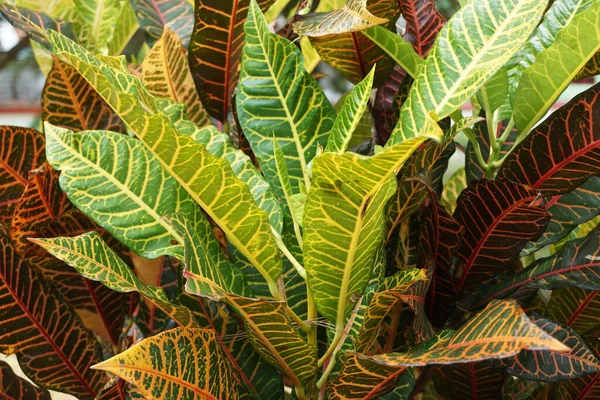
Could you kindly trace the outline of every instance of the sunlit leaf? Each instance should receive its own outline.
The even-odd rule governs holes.
[[[553,44],[537,56],[534,63],[524,72],[515,95],[514,106],[514,118],[517,128],[522,132],[528,132],[540,118],[541,119],[571,81],[586,63],[600,48],[600,3],[595,3],[586,10],[574,16],[569,24],[558,33]]]
[[[515,301],[492,301],[486,309],[473,317],[452,335],[437,340],[433,346],[422,346],[406,353],[393,353],[371,356],[371,359],[388,366],[418,366],[436,364],[464,363],[488,359],[509,357],[518,353],[523,350],[542,350],[569,351],[568,347],[558,341],[538,327],[526,316]]]
[[[115,29],[112,38],[108,43],[108,53],[111,55],[118,55],[122,54],[132,38],[138,30],[139,27],[134,10],[129,2],[125,2],[122,7],[121,11],[115,25]]]
[[[189,47],[189,63],[196,86],[205,108],[211,116],[224,123],[232,106],[231,99],[237,84],[239,67],[244,41],[244,23],[247,17],[250,0],[195,0],[195,22],[192,36]],[[274,0],[259,0],[258,4],[261,10],[266,11]]]
[[[145,284],[134,274],[130,267],[111,250],[95,231],[73,238],[31,239],[31,241],[39,245],[56,257],[70,265],[86,278],[100,282],[111,289],[123,293],[136,291],[159,307],[182,326],[194,326],[195,322],[189,310],[169,300],[162,288]]]
[[[186,105],[186,114],[189,120],[199,126],[210,125],[210,118],[204,109],[196,90],[187,62],[186,51],[176,33],[170,28],[166,28],[163,32],[161,37],[155,44],[147,55],[142,64],[142,79],[149,92],[155,96],[168,98]]]
[[[293,28],[296,34],[303,36],[317,37],[322,36],[360,31],[373,26],[388,22],[388,20],[371,14],[367,8],[367,0],[348,0],[342,8],[326,13],[315,13],[300,17],[299,21],[293,24]]]
[[[342,107],[339,111],[332,128],[324,152],[334,152],[340,154],[345,152],[352,138],[353,134],[357,128],[369,104],[375,70],[373,69],[366,78],[351,91],[345,99]]]
[[[197,400],[227,398],[238,399],[239,395],[228,360],[218,346],[214,331],[206,329],[180,328],[164,332],[140,342],[118,355],[94,366],[94,369],[110,372],[135,385],[148,400]]]
[[[547,319],[538,316],[531,318],[535,324],[553,337],[569,347],[571,351],[551,351],[541,350],[535,351],[525,350],[515,356],[496,361],[494,364],[506,368],[508,373],[519,378],[551,382],[575,378],[584,374],[600,372],[600,362],[587,347],[580,336],[569,328]]]
[[[461,193],[467,186],[465,168],[461,167],[454,172],[448,179],[444,184],[441,202],[444,206],[448,212],[452,214],[456,208],[457,199]]]
[[[340,155],[333,153],[324,153],[314,160],[312,171],[313,178],[308,196],[303,220],[304,230],[304,261],[308,276],[308,282],[318,310],[333,323],[343,324],[348,313],[354,306],[353,298],[360,297],[370,277],[377,248],[382,244],[384,237],[384,206],[397,189],[395,175],[411,154],[424,140],[420,139],[401,144],[370,158],[351,153]]]
[[[93,40],[88,44],[93,44],[96,50],[105,54],[108,50],[108,42],[112,39],[115,29],[116,22],[118,21],[124,2],[117,0],[72,0],[80,17],[85,25],[85,29],[89,29],[89,35]]]
[[[432,128],[432,124],[447,116],[465,102],[522,46],[538,23],[545,9],[546,2],[538,0],[484,0],[470,2],[456,13],[442,29],[410,94],[400,113],[400,122],[393,131],[390,141],[396,143],[408,138],[424,135],[435,136],[439,141],[439,132]]]
[[[16,255],[8,237],[2,235],[0,239],[2,258],[0,265],[0,297],[1,301],[0,314],[0,351],[6,355],[16,354],[22,369],[32,381],[43,387],[75,395],[80,399],[91,400],[100,392],[104,384],[104,374],[89,369],[91,365],[101,360],[101,354],[93,334],[85,328],[71,308],[66,305],[56,290],[45,283],[43,278],[26,262]]]

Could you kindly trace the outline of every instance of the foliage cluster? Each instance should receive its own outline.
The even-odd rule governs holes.
[[[49,399],[48,389],[69,393],[80,399],[372,399],[438,398],[579,399],[600,397],[600,230],[600,85],[593,86],[544,118],[571,81],[600,73],[600,1],[588,0],[470,0],[446,22],[432,0],[272,1],[268,0],[94,0],[14,0],[0,6],[4,18],[27,33],[47,80],[41,99],[43,128],[0,127],[0,353],[15,354],[24,372],[38,387],[16,377],[7,365],[0,365],[0,391],[15,399]],[[323,60],[356,86],[334,107],[326,97],[314,69]],[[288,22],[276,33],[272,23],[283,12]],[[474,117],[462,115],[465,103],[472,104]],[[451,157],[461,165],[447,169]]]

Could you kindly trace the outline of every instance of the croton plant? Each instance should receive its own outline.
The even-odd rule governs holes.
[[[11,399],[50,399],[49,389],[70,394],[79,399],[470,399],[600,399],[600,184],[600,85],[592,86],[563,105],[556,102],[571,81],[600,73],[600,0],[470,0],[446,22],[432,0],[275,1],[271,0],[62,0],[54,1],[12,0],[0,6],[4,18],[30,35],[33,51],[47,79],[41,98],[41,130],[2,125],[0,153],[0,353],[15,355],[27,381],[0,362],[0,397]],[[333,106],[319,83],[349,80],[355,87]]]

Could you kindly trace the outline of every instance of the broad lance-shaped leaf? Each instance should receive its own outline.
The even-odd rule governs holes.
[[[558,289],[552,291],[551,299],[548,304],[548,315],[554,320],[570,327],[578,333],[584,335],[600,327],[600,321],[597,316],[600,311],[600,290],[587,290],[579,288],[575,286]]]
[[[411,269],[404,271],[400,271],[392,276],[385,279],[372,298],[368,306],[364,315],[364,320],[355,341],[356,351],[368,353],[371,349],[373,343],[377,338],[383,319],[389,314],[392,309],[400,300],[409,303],[409,298],[415,297],[411,290],[417,282],[428,280],[426,271],[421,269]]]
[[[217,157],[227,160],[236,176],[247,185],[257,205],[267,213],[272,227],[278,232],[282,232],[283,217],[280,203],[273,191],[262,175],[256,168],[250,158],[240,150],[233,146],[228,135],[220,132],[213,126],[199,128],[194,124],[182,117],[177,109],[181,106],[172,104],[164,106],[165,113],[169,116],[174,127],[179,133],[189,136],[197,143],[205,145],[208,152]],[[174,116],[177,111],[178,115]]]
[[[55,290],[44,282],[43,277],[27,263],[16,255],[8,237],[1,234],[0,239],[0,248],[2,260],[0,264],[0,346],[0,352],[6,355],[16,354],[22,369],[31,380],[42,387],[75,395],[80,399],[92,400],[99,393],[104,385],[104,374],[89,370],[90,366],[103,359],[94,335],[84,327],[75,313]]]
[[[597,52],[588,62],[578,73],[573,80],[579,80],[588,77],[594,76],[600,73],[600,52]]]
[[[217,253],[208,248],[206,238],[209,226],[194,227],[180,215],[175,215],[169,220],[181,233],[184,238],[187,282],[185,290],[189,293],[206,297],[229,304],[243,320],[250,341],[260,354],[269,362],[275,366],[296,384],[300,383],[305,384],[315,376],[317,367],[316,348],[306,343],[289,321],[283,303],[272,303],[240,296],[250,293],[239,270]]]
[[[524,72],[515,95],[514,108],[514,117],[515,123],[520,132],[528,132],[540,118],[541,119],[571,81],[591,57],[600,50],[600,4],[596,2],[586,10],[574,16],[571,22],[559,32],[552,46],[540,53],[533,64]]]
[[[101,93],[103,97],[137,135],[143,143],[161,163],[166,172],[177,180],[191,196],[223,231],[231,243],[258,269],[270,286],[271,292],[277,294],[276,283],[281,273],[282,265],[280,254],[272,234],[267,214],[256,206],[247,185],[238,179],[227,162],[210,154],[204,146],[197,143],[191,138],[177,133],[170,123],[169,119],[137,78],[129,74],[123,63],[116,68],[117,64],[113,58],[111,65],[101,62],[80,46],[65,37],[50,31],[49,35],[56,52],[66,59]],[[232,206],[231,201],[233,197],[237,200]]]
[[[356,399],[374,399],[390,392],[395,388],[399,377],[404,377],[405,374],[411,374],[407,367],[390,367],[362,357],[354,352],[347,355],[341,370],[335,379],[328,384],[328,393],[331,399],[338,400],[344,400],[349,398]]]
[[[220,349],[213,330],[189,328],[180,328],[167,331],[143,340],[120,354],[94,366],[93,369],[106,371],[116,375],[136,386],[143,396],[150,400],[172,399],[177,400],[215,400],[223,398],[238,399],[240,394],[227,358]]]
[[[371,356],[370,359],[389,366],[421,366],[433,364],[441,364],[464,363],[489,359],[504,358],[512,356],[523,350],[536,350],[569,351],[570,348],[554,338],[534,324],[525,314],[515,301],[502,301],[494,300],[484,310],[473,317],[451,336],[433,340],[434,346],[420,346],[407,353],[393,353]]]
[[[309,187],[308,164],[315,155],[319,145],[324,147],[333,124],[335,112],[315,79],[304,70],[301,53],[293,44],[286,39],[270,32],[267,23],[255,2],[251,2],[247,20],[245,24],[246,39],[243,53],[237,99],[237,109],[239,120],[246,136],[258,159],[263,172],[278,196],[284,198],[277,172],[272,141],[277,140],[285,156],[293,194],[300,193],[300,186]]]
[[[538,260],[533,264],[511,276],[498,282],[491,286],[480,290],[475,294],[467,298],[463,304],[463,308],[472,309],[482,306],[487,303],[490,299],[507,297],[521,287],[526,286],[547,289],[556,289],[568,286],[574,286],[589,290],[600,290],[600,232],[594,232],[587,237],[567,242],[557,254]]]
[[[63,127],[77,132],[87,130],[105,130],[126,133],[125,125],[101,97],[74,68],[54,57],[52,68],[47,77],[42,96],[42,119],[54,125]]]
[[[31,128],[25,128],[13,126],[0,126],[0,221],[10,220],[17,204],[27,185],[28,173],[31,170],[42,165],[45,160],[45,154],[44,139],[43,135],[36,130]]]
[[[566,237],[575,229],[581,225],[587,223],[600,215],[600,177],[591,177],[582,185],[573,191],[562,195],[558,195],[551,198],[547,202],[546,207],[552,218],[542,236],[534,242],[527,243],[520,256],[528,255],[548,245],[553,244]]]
[[[126,47],[139,28],[139,24],[137,22],[135,12],[130,2],[125,2],[117,19],[115,25],[115,29],[112,38],[108,43],[108,54],[113,55],[120,55],[124,52]]]
[[[347,0],[346,4],[342,8],[326,13],[316,13],[305,16],[300,16],[298,22],[293,23],[293,28],[296,34],[303,36],[317,37],[321,36],[361,31],[367,28],[387,22],[389,20],[372,15],[367,8],[367,0]]]
[[[593,399],[600,397],[600,372],[593,374],[586,374],[574,379],[565,380],[552,385],[551,396],[563,399],[576,399],[581,400],[589,398]],[[584,339],[589,348],[593,351],[596,357],[600,357],[600,344],[597,339],[596,335],[589,335]]]
[[[543,20],[529,39],[527,43],[509,60],[506,66],[508,71],[509,84],[507,89],[509,89],[507,102],[510,107],[514,106],[515,95],[519,84],[523,75],[524,71],[534,64],[537,57],[542,51],[552,46],[559,32],[573,20],[574,16],[581,12],[586,10],[596,0],[558,0],[553,2],[548,10],[545,14]]]
[[[410,76],[415,79],[418,77],[421,67],[425,65],[425,61],[416,53],[412,44],[396,34],[382,27],[374,27],[364,31],[363,34],[370,39],[389,54],[406,72]]]
[[[502,370],[497,368],[490,367],[487,362],[471,362],[473,363],[454,364],[442,366],[434,371],[433,379],[435,383],[435,387],[440,396],[457,399],[498,399],[500,395],[500,389],[503,385],[506,378]]]
[[[439,13],[433,0],[407,0],[399,3],[400,10],[406,22],[406,30],[403,37],[414,46],[416,53],[422,57],[425,57],[433,45],[438,33],[446,22],[444,18]]]
[[[128,136],[106,131],[91,131],[80,133],[73,133],[46,123],[47,151],[50,164],[55,168],[62,171],[60,178],[60,185],[73,203],[132,250],[145,257],[152,258],[165,254],[181,252],[180,244],[171,244],[172,238],[179,239],[177,234],[162,217],[175,212],[183,212],[192,215],[200,215],[201,211],[183,188],[168,173],[141,142]]]
[[[133,272],[130,267],[109,248],[96,232],[90,232],[73,238],[29,239],[42,247],[54,256],[68,264],[88,279],[98,281],[109,288],[122,293],[136,291],[155,304],[182,326],[192,327],[196,324],[190,311],[186,308],[174,302],[170,301],[162,288],[144,284]]]
[[[209,116],[203,107],[195,88],[194,82],[187,63],[186,51],[176,33],[167,27],[161,37],[146,56],[142,65],[142,79],[149,92],[156,97],[164,97],[186,105],[186,114],[189,120],[200,126],[210,125],[211,121]]]
[[[444,184],[443,190],[441,198],[441,202],[449,213],[453,214],[457,206],[456,202],[462,191],[467,187],[466,173],[464,167],[461,167],[452,174]]]
[[[238,73],[244,38],[244,23],[247,17],[250,0],[195,0],[195,22],[192,36],[189,47],[189,63],[196,86],[205,108],[214,118],[224,123],[232,106],[231,100],[238,81]],[[274,0],[259,0],[258,4],[261,10],[266,11]]]
[[[460,194],[454,217],[465,229],[464,239],[458,250],[458,257],[461,263],[456,273],[457,282],[456,284],[457,292],[472,289],[483,281],[489,279],[502,272],[517,258],[521,250],[528,241],[535,240],[542,234],[550,218],[545,208],[534,204],[537,193],[526,187],[499,180],[494,181],[480,180],[473,183]]]
[[[441,327],[454,310],[456,301],[456,289],[452,274],[453,258],[464,234],[464,228],[453,218],[447,212],[434,196],[425,211],[420,234],[420,251],[421,257],[431,257],[431,284],[427,293],[426,304],[427,316],[436,327]]]
[[[0,361],[0,392],[5,396],[7,400],[27,399],[34,400],[51,400],[51,394],[46,390],[38,388],[31,383],[15,374],[9,364],[3,361]]]
[[[142,28],[147,34],[152,42],[157,41],[162,37],[167,30],[170,30],[178,36],[186,49],[187,49],[193,29],[194,19],[194,14],[193,5],[189,2],[185,0],[130,0],[133,7],[136,12],[136,16],[139,23]]]
[[[352,299],[362,294],[371,275],[375,255],[384,238],[384,206],[397,189],[395,175],[416,148],[424,142],[422,138],[392,147],[373,157],[366,157],[351,153],[340,155],[333,153],[324,153],[314,160],[312,171],[313,178],[308,196],[303,218],[304,232],[304,262],[308,277],[308,284],[318,310],[332,323],[344,325],[347,314],[354,306]]]
[[[335,120],[325,147],[324,151],[342,154],[346,151],[354,133],[362,119],[363,116],[368,107],[374,78],[375,69],[373,68],[367,77],[352,90],[345,99],[344,103]]]
[[[433,135],[439,140],[440,130],[432,130],[432,124],[451,114],[470,98],[524,43],[537,25],[546,7],[546,1],[534,0],[483,0],[470,2],[453,16],[441,31],[400,113],[400,121],[392,133],[390,140],[391,144],[416,136]]]
[[[118,0],[72,0],[75,8],[85,27],[84,29],[89,29],[89,34],[92,39],[91,44],[93,43],[95,49],[102,53],[106,53],[108,49],[107,44],[112,38],[115,28],[116,22],[119,16],[124,3]]]
[[[393,60],[383,50],[360,31],[319,37],[311,37],[310,42],[323,61],[340,71],[352,83],[357,84],[366,77],[371,69],[376,65],[376,72],[374,80],[374,86],[379,87],[390,73],[394,65]],[[382,26],[393,31],[395,23],[399,16],[400,11],[395,0],[368,0],[366,6],[368,11],[376,17],[390,21]],[[341,8],[346,2],[321,1],[319,6],[328,11],[333,11],[334,7]]]
[[[600,372],[600,361],[586,345],[581,337],[567,326],[563,326],[553,321],[535,315],[531,319],[537,326],[568,347],[569,351],[561,351],[539,350],[535,351],[525,350],[515,356],[495,361],[494,365],[505,367],[508,373],[519,378],[551,382],[572,379],[585,374]]]
[[[573,98],[570,102],[555,112],[532,131],[507,157],[497,175],[523,185],[527,185],[547,196],[561,194],[571,191],[582,184],[591,176],[600,174],[600,86],[596,85]]]

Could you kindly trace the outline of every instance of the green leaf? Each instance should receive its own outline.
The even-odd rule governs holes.
[[[94,335],[84,327],[72,308],[66,304],[58,292],[51,286],[47,284],[41,275],[24,260],[16,255],[8,236],[0,233],[0,249],[2,261],[0,268],[0,350],[5,355],[15,354],[23,371],[33,382],[42,387],[74,395],[83,400],[93,400],[104,385],[104,374],[89,370],[90,366],[103,358]]]
[[[563,326],[553,321],[535,315],[532,320],[537,326],[571,349],[567,352],[542,350],[535,351],[525,350],[515,356],[495,361],[494,365],[506,368],[507,372],[512,375],[523,379],[550,382],[572,379],[585,374],[600,372],[600,362],[586,345],[581,337],[567,326]]]
[[[115,29],[112,38],[108,43],[108,54],[113,55],[121,55],[139,28],[138,21],[137,23],[135,12],[130,3],[125,2],[122,7],[120,14],[115,24]]]
[[[546,7],[546,1],[534,0],[484,0],[470,2],[456,13],[442,29],[415,83],[407,100],[400,111],[400,121],[393,131],[389,143],[393,144],[412,137],[425,135],[440,139],[441,132],[434,126],[436,122],[449,115],[469,99],[487,80],[493,76],[512,55],[523,45],[538,23]]]
[[[181,245],[170,243],[174,238],[180,242],[179,234],[161,217],[177,212],[183,212],[194,216],[202,213],[186,191],[168,173],[141,142],[128,136],[106,131],[90,131],[82,133],[73,133],[46,123],[47,151],[50,164],[56,169],[61,170],[60,185],[74,204],[128,247],[143,257],[150,258],[172,253],[181,253]]]
[[[303,218],[304,232],[304,261],[308,276],[308,283],[317,308],[330,322],[343,325],[348,312],[355,306],[353,299],[361,296],[371,275],[375,255],[384,238],[384,208],[387,201],[397,190],[395,175],[411,154],[425,140],[421,138],[392,147],[373,157],[366,157],[351,153],[340,155],[333,153],[324,153],[314,160],[312,171],[313,177]]]
[[[136,386],[147,400],[197,400],[226,398],[239,399],[240,393],[235,381],[229,361],[218,345],[214,331],[207,329],[179,328],[167,331],[139,342],[120,354],[94,366],[94,369],[106,371],[116,375]]]
[[[45,147],[43,135],[35,129],[12,126],[0,126],[0,183],[0,221],[10,221],[12,217],[14,210],[20,199],[26,187],[28,178],[28,172],[33,169],[42,165],[45,160]]]
[[[189,69],[185,49],[176,33],[169,28],[165,28],[159,40],[154,45],[142,63],[142,81],[150,93],[157,97],[165,97],[186,105],[186,114],[188,119],[200,127],[211,124],[210,118],[202,105]]]
[[[304,69],[300,51],[292,43],[277,35],[270,33],[266,21],[255,3],[251,2],[247,20],[245,24],[246,38],[243,54],[237,98],[237,108],[239,120],[246,136],[259,161],[262,170],[267,180],[280,198],[284,196],[277,172],[273,143],[276,139],[285,157],[293,195],[300,192],[300,186],[309,188],[308,164],[315,155],[319,145],[324,146],[332,126],[335,113],[317,82]]]
[[[238,82],[238,76],[242,47],[244,43],[244,22],[247,17],[250,0],[195,0],[195,21],[193,33],[189,47],[189,63],[196,85],[204,106],[211,116],[223,123],[227,122],[227,117],[232,106],[232,96]],[[261,10],[266,11],[275,0],[258,0]]]
[[[197,143],[190,137],[178,133],[171,125],[169,120],[155,100],[144,88],[139,80],[128,73],[125,66],[115,68],[116,63],[109,65],[93,57],[89,52],[63,36],[50,31],[49,34],[55,51],[67,60],[101,93],[103,97],[135,133],[141,141],[160,162],[167,173],[175,178],[223,231],[231,243],[257,268],[268,283],[273,293],[277,294],[276,282],[281,274],[282,264],[278,249],[272,234],[267,214],[256,206],[247,185],[236,177],[227,161],[211,155],[204,146]],[[234,205],[230,203],[231,198],[238,199]]]
[[[548,304],[548,315],[554,320],[570,327],[579,334],[584,335],[600,327],[600,321],[597,317],[600,310],[600,290],[587,290],[572,286],[570,287],[553,290],[551,298]]]
[[[492,113],[502,106],[508,93],[508,77],[506,67],[501,67],[481,88],[477,94],[477,99],[481,106],[486,112],[486,118],[492,118]]]
[[[190,311],[186,308],[170,300],[162,288],[145,284],[134,274],[130,267],[109,248],[96,232],[90,232],[73,238],[29,239],[42,247],[51,254],[77,270],[80,274],[89,279],[101,282],[105,286],[120,293],[137,292],[156,305],[182,326],[195,327],[196,323]]]
[[[457,331],[453,335],[438,337],[432,341],[433,345],[419,346],[407,353],[393,353],[371,356],[371,359],[388,366],[398,367],[403,366],[420,366],[432,364],[441,364],[464,363],[496,358],[504,358],[512,356],[523,350],[540,350],[569,351],[569,347],[563,344],[535,325],[525,314],[515,301],[501,301],[495,300],[490,303],[486,309],[473,317]]]
[[[352,90],[345,99],[344,103],[335,120],[324,151],[342,154],[346,151],[354,132],[360,123],[369,103],[375,71],[374,67],[367,77]]]
[[[416,53],[412,44],[404,39],[400,36],[382,27],[377,26],[366,30],[362,33],[379,46],[397,62],[411,77],[416,78],[419,74],[421,68],[426,62]]]
[[[130,0],[132,6],[136,13],[135,14],[140,25],[147,34],[150,40],[150,45],[161,38],[166,30],[170,30],[178,36],[186,49],[187,49],[193,29],[194,19],[194,13],[192,5],[188,1],[182,0]]]
[[[93,40],[95,49],[102,53],[108,53],[108,42],[112,41],[117,21],[120,15],[124,2],[117,0],[73,0],[76,9],[83,22],[90,31],[90,36]]]
[[[105,130],[126,133],[125,125],[102,98],[74,68],[53,56],[52,68],[47,76],[46,82],[42,94],[42,119],[47,122],[77,132],[87,130]]]
[[[189,293],[206,297],[219,301],[223,301],[232,307],[243,320],[250,340],[260,354],[269,362],[276,367],[297,384],[309,382],[316,373],[316,348],[307,344],[290,322],[285,312],[285,304],[252,299],[238,295],[247,295],[249,291],[239,271],[223,258],[219,260],[207,245],[206,237],[209,231],[209,226],[193,226],[180,216],[172,216],[171,221],[184,237],[187,282],[185,290]]]
[[[513,108],[516,93],[524,72],[533,64],[540,53],[553,45],[559,32],[572,22],[573,18],[578,14],[587,9],[596,0],[554,0],[545,15],[543,20],[526,44],[510,59],[506,66],[509,80],[508,105]]]
[[[300,36],[318,37],[328,35],[361,31],[373,26],[388,22],[387,19],[377,17],[369,12],[367,8],[367,0],[347,0],[346,4],[341,8],[325,13],[315,13],[299,17],[299,21],[293,24],[294,32]]]
[[[456,208],[457,199],[461,193],[467,186],[465,167],[461,167],[452,174],[444,184],[441,202],[449,213],[452,214]]]
[[[31,10],[25,8],[13,6],[6,4],[0,4],[0,11],[5,18],[9,22],[15,27],[27,33],[30,38],[45,46],[48,45],[47,37],[44,31],[47,29],[53,29],[71,38],[75,37],[72,30],[73,28],[71,23],[60,19],[53,18],[43,12]]]
[[[46,390],[38,388],[28,381],[16,375],[13,371],[10,365],[3,361],[0,361],[0,392],[8,399],[50,400],[51,400],[51,394]]]
[[[524,72],[515,95],[514,108],[514,118],[516,125],[520,132],[529,132],[536,122],[541,119],[563,91],[587,62],[600,48],[600,3],[595,3],[585,11],[576,15],[568,25],[559,32],[552,46],[540,53],[533,64]]]

